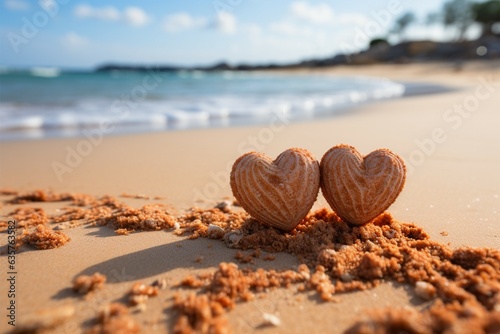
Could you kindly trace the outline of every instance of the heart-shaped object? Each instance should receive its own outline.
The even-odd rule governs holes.
[[[321,177],[321,188],[325,198],[332,208],[343,220],[356,225],[362,225],[372,220],[386,210],[396,199],[404,187],[406,175],[406,169],[403,159],[388,149],[380,149],[372,152],[364,157],[352,146],[340,145],[332,148],[325,153],[320,163]]]
[[[231,171],[230,182],[233,194],[243,208],[252,216],[262,223],[286,231],[290,231],[297,226],[310,210],[318,195],[320,182],[320,174],[318,162],[308,150],[297,148],[292,148],[283,152],[274,160],[261,153],[254,152],[246,153],[235,161]]]

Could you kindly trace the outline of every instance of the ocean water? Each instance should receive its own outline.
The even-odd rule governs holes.
[[[404,94],[404,85],[382,78],[352,77],[341,77],[321,75],[273,74],[262,72],[218,72],[184,71],[160,73],[153,70],[145,72],[66,72],[51,68],[34,68],[26,71],[0,70],[0,140],[12,140],[61,136],[81,136],[85,129],[99,129],[106,133],[121,133],[159,131],[265,123],[277,115],[293,121],[333,116],[342,112],[348,112],[349,107],[375,100],[398,97]]]

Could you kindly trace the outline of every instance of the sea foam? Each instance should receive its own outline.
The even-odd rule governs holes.
[[[354,106],[371,101],[402,96],[405,90],[404,85],[383,78],[361,77],[342,77],[322,75],[293,75],[243,72],[201,72],[155,73],[156,86],[148,73],[71,73],[46,68],[20,72],[4,71],[0,73],[2,88],[0,92],[0,140],[52,136],[80,136],[83,128],[99,128],[104,123],[113,127],[113,133],[214,127],[264,123],[277,114],[294,121],[322,117],[329,117],[347,111]]]

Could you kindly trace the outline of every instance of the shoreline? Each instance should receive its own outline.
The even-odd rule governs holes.
[[[368,104],[333,118],[293,123],[272,123],[234,128],[204,129],[105,137],[98,145],[93,145],[87,154],[68,160],[69,151],[83,147],[79,138],[50,139],[39,141],[0,142],[0,188],[9,188],[24,192],[40,189],[102,196],[107,194],[117,197],[123,193],[149,195],[152,199],[124,198],[125,203],[137,208],[149,203],[161,203],[181,211],[194,206],[208,208],[231,195],[228,176],[232,163],[242,154],[250,150],[260,151],[273,158],[289,147],[306,147],[318,160],[331,146],[343,143],[354,145],[363,155],[384,146],[402,156],[412,168],[400,197],[388,210],[397,222],[414,223],[428,233],[431,239],[455,249],[469,247],[499,249],[500,203],[500,136],[498,132],[500,95],[500,63],[488,69],[474,63],[466,64],[461,72],[420,64],[403,67],[379,66],[359,69],[365,76],[386,73],[394,80],[448,84],[459,89],[439,94],[415,95]],[[172,285],[188,275],[213,272],[221,262],[235,262],[236,251],[209,239],[188,240],[163,231],[134,233],[127,236],[116,235],[111,229],[76,227],[63,230],[72,240],[66,245],[52,250],[30,250],[18,254],[19,272],[19,319],[42,309],[73,305],[80,311],[69,322],[73,329],[83,331],[81,325],[94,319],[102,303],[122,298],[136,280],[148,282],[166,276]],[[286,289],[272,291],[263,299],[238,304],[228,315],[230,325],[252,331],[261,323],[262,312],[281,315],[281,326],[261,328],[262,333],[303,331],[314,326],[314,330],[341,333],[355,322],[359,314],[376,307],[424,308],[426,304],[416,303],[411,287],[388,281],[373,289],[340,295],[337,303],[323,303],[311,294],[304,294],[299,302],[295,293]],[[172,330],[172,292],[167,293],[148,302],[148,310],[130,315],[145,329]],[[104,291],[87,300],[71,297],[68,291],[75,276],[97,268],[121,275],[121,281],[113,276]],[[296,270],[300,263],[297,258],[285,253],[275,253],[276,260],[268,262],[258,259],[242,267]],[[0,210],[3,217],[19,207],[42,207],[48,215],[60,215],[63,203],[35,203],[7,205],[3,195]],[[320,194],[313,210],[329,206]],[[54,162],[63,165],[62,174],[55,172]],[[491,82],[492,93],[482,83],[481,79]],[[465,107],[477,100],[477,106],[469,112]],[[333,73],[345,74],[351,69],[336,69]],[[195,262],[200,255],[204,255],[202,262]],[[122,275],[136,275],[135,280]],[[61,326],[55,333],[65,332]],[[2,292],[5,283],[2,275]]]
[[[0,142],[9,142],[54,139],[89,138],[97,131],[104,136],[119,136],[138,135],[150,133],[158,133],[209,129],[236,128],[250,126],[262,126],[268,123],[276,116],[281,119],[286,117],[288,123],[306,122],[334,118],[366,105],[415,95],[435,94],[449,92],[458,88],[430,82],[395,81],[391,80],[393,83],[403,85],[404,89],[403,93],[399,96],[377,98],[366,101],[351,102],[347,105],[343,104],[329,108],[329,111],[321,110],[311,113],[306,111],[302,114],[293,114],[276,110],[265,116],[253,117],[251,115],[241,118],[237,115],[225,119],[217,120],[211,119],[205,122],[195,122],[191,124],[175,123],[147,125],[141,123],[133,124],[112,124],[104,126],[100,123],[93,126],[78,127],[74,126],[43,126],[39,128],[11,130],[0,132]],[[340,75],[331,72],[336,68],[328,68],[323,72],[305,72],[301,70],[295,71],[254,71],[260,73],[301,76],[315,75],[365,79],[390,80],[386,77],[378,76]]]
[[[487,74],[500,72],[500,60],[479,60],[463,62],[458,68],[454,63],[430,62],[420,63],[359,65],[355,66],[347,65],[319,68],[304,68],[257,70],[252,72],[259,73],[294,75],[312,75],[346,77],[351,77],[387,79],[405,86],[403,97],[419,94],[427,94],[446,93],[456,89],[463,89],[469,86],[471,81],[477,79],[471,75],[475,73]],[[98,125],[89,127],[55,127],[42,128],[24,131],[5,131],[1,133],[1,142],[11,142],[29,140],[42,140],[50,138],[84,138],[84,131],[90,132],[98,130],[109,136],[124,136],[137,134],[156,133],[204,129],[262,125],[269,121],[269,116],[265,120],[252,118],[240,120],[235,118],[216,120],[212,119],[202,122],[194,120],[192,124],[186,124],[167,121],[163,123],[145,125],[144,123],[137,123],[131,126],[126,124],[112,125],[113,131],[102,131]],[[371,104],[386,100],[388,98],[382,98],[369,101],[337,106],[335,110],[329,111],[322,110],[313,114],[292,115],[291,120],[295,122],[306,122],[316,119],[334,118],[341,114],[354,109],[361,109],[365,103]],[[454,77],[454,81],[447,80],[450,75]],[[391,97],[391,99],[400,97]]]

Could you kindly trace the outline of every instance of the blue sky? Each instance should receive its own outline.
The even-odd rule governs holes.
[[[453,32],[436,25],[429,26],[424,24],[427,13],[439,11],[444,1],[428,0],[317,1],[289,0],[190,0],[142,1],[118,0],[114,1],[80,0],[0,0],[0,66],[16,67],[49,66],[80,68],[90,68],[107,62],[142,64],[206,65],[221,61],[233,63],[262,63],[271,61],[281,63],[316,57],[328,56],[344,51],[351,51],[364,48],[371,38],[385,35],[395,19],[408,11],[414,11],[419,21],[406,32],[406,38],[430,38],[442,40],[450,37]],[[478,32],[472,27],[470,34]],[[393,41],[397,41],[397,36],[392,36]]]

